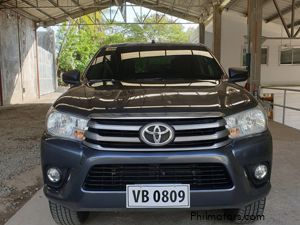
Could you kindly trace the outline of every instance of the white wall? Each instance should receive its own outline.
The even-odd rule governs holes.
[[[56,91],[57,86],[56,71],[55,48],[55,41],[54,31],[50,28],[47,29],[39,28],[37,32],[38,46],[38,57],[39,77],[40,91],[40,95],[43,95],[51,93]]]
[[[212,32],[206,31],[205,34],[205,44],[208,48],[212,49],[213,45],[213,36]],[[194,31],[196,32],[193,32],[190,38],[190,42],[195,43],[199,43],[199,27]]]
[[[280,46],[285,45],[300,46],[300,40],[278,40],[266,39],[262,44],[263,47],[267,47],[269,49],[268,60],[268,65],[261,65],[261,84],[264,86],[300,86],[300,65],[280,65]],[[221,51],[221,63],[227,71],[230,66],[242,66],[242,47],[246,44],[244,36],[247,35],[247,18],[236,13],[224,11],[222,15],[222,28]],[[283,26],[272,23],[263,23],[262,35],[266,37],[286,37]],[[300,129],[300,123],[298,120],[300,112],[293,110],[286,109],[285,114],[285,125],[299,129]],[[289,92],[286,97],[286,105],[291,107],[300,108],[300,103],[299,99],[300,93],[293,92]],[[283,105],[283,96],[282,91],[266,90],[265,93],[274,93],[274,103],[276,104]],[[274,117],[274,121],[282,122],[283,110],[281,107],[274,107],[273,113]]]
[[[2,87],[3,105],[7,105],[11,104],[20,103],[26,100],[36,99],[38,95],[37,75],[36,52],[35,24],[28,19],[21,16],[10,10],[1,10],[0,14],[0,70]]]
[[[245,40],[244,37],[247,33],[246,19],[237,14],[231,14],[225,11],[222,14],[222,19],[221,42],[221,63],[227,72],[229,67],[240,67],[242,64],[242,48],[245,44]]]
[[[300,86],[300,65],[280,65],[280,46],[285,45],[300,46],[300,40],[283,40],[265,39],[262,44],[263,47],[268,47],[269,51],[268,56],[268,65],[261,65],[261,84],[267,86],[280,86],[282,87],[293,86],[293,88],[300,89],[295,86]],[[247,34],[247,18],[244,16],[232,11],[223,11],[222,16],[222,26],[221,49],[221,63],[227,72],[229,67],[242,67],[242,52],[243,46],[247,45],[245,37]],[[282,25],[271,23],[263,23],[262,35],[266,37],[286,37],[286,35]],[[293,110],[286,109],[285,116],[285,123],[286,125],[300,129],[300,123],[298,120],[300,112]],[[287,92],[286,101],[287,106],[298,108],[300,107],[300,92]],[[283,105],[283,96],[282,91],[277,91],[264,89],[262,93],[274,93],[274,103],[277,104]],[[282,122],[282,108],[278,107],[274,107],[273,114],[274,112],[274,120],[278,122]],[[212,34],[213,31],[211,22],[206,27],[206,33]],[[212,42],[213,36],[206,36],[206,40]]]
[[[228,67],[237,67],[242,66],[242,48],[246,43],[244,38],[247,34],[247,18],[237,13],[230,11],[224,11],[222,14],[222,27],[221,50],[221,63],[228,72]],[[262,85],[300,85],[300,65],[279,65],[280,54],[279,50],[281,45],[296,45],[300,46],[300,40],[274,40],[268,39],[262,43],[262,46],[269,48],[269,60],[267,65],[262,65],[261,70],[261,81]],[[286,35],[282,26],[274,23],[263,23],[263,36],[270,37],[281,37]]]
[[[48,60],[40,51],[37,55],[37,45],[36,28],[34,22],[20,15],[13,11],[7,10],[0,10],[0,82],[0,94],[2,94],[3,102],[0,101],[3,105],[16,104],[37,99],[39,96],[39,92],[52,87],[51,92],[53,92],[56,86],[55,79],[56,73],[55,69],[54,48],[54,33],[50,32],[48,40],[43,40],[39,37],[39,46],[46,50],[48,45],[52,44],[49,51],[53,56]],[[41,89],[39,91],[39,80],[43,80],[46,76],[51,76],[50,82],[47,79],[44,85],[40,85]],[[46,65],[38,69],[38,63],[42,61],[41,65]]]
[[[247,34],[247,18],[244,16],[232,11],[223,11],[222,16],[222,26],[221,49],[221,63],[226,71],[231,67],[242,67],[242,48],[247,45],[245,37]],[[291,85],[295,86],[300,85],[300,65],[280,65],[279,61],[280,59],[280,52],[279,50],[281,45],[289,45],[300,46],[300,40],[280,40],[268,39],[262,42],[262,47],[268,47],[269,51],[268,60],[268,65],[261,65],[261,83],[266,86]],[[282,25],[271,23],[263,23],[263,28],[262,35],[266,37],[286,37],[284,29]],[[213,37],[212,34],[212,23],[209,23],[206,27],[206,36],[205,41],[208,47],[212,48]],[[198,42],[198,31],[197,30],[190,41]]]
[[[276,85],[276,86],[281,85],[293,86],[300,85],[300,65],[279,65],[280,55],[279,49],[281,45],[289,44],[287,45],[296,45],[300,46],[300,40],[291,40],[293,41],[287,40],[269,40],[264,43],[264,45],[269,47],[269,60],[268,65],[262,65],[261,70],[262,75],[261,80],[262,84],[267,86]]]

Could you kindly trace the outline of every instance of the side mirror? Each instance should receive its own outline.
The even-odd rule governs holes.
[[[233,82],[239,82],[246,81],[248,79],[249,75],[248,71],[246,69],[242,68],[229,68],[229,82],[235,83]]]
[[[62,79],[64,82],[64,83],[72,85],[79,85],[80,83],[80,72],[77,70],[73,70],[63,73],[62,78]]]

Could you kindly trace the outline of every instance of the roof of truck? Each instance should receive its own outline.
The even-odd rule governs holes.
[[[116,51],[114,50],[121,51],[132,51],[151,50],[161,50],[165,49],[172,50],[182,50],[197,49],[201,50],[208,51],[208,49],[205,45],[201,44],[185,43],[120,43],[122,44],[117,44],[107,45],[103,47],[106,51]]]

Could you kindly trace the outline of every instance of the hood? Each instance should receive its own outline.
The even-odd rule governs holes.
[[[112,113],[146,113],[153,112],[157,113],[174,112],[219,112],[227,115],[248,109],[257,105],[257,101],[244,89],[237,85],[219,81],[193,81],[195,82],[172,83],[173,82],[159,83],[146,83],[124,82],[115,83],[109,82],[100,82],[92,84],[84,84],[80,86],[72,88],[64,94],[55,102],[54,107],[58,110],[80,115],[83,116],[90,116],[91,114]]]

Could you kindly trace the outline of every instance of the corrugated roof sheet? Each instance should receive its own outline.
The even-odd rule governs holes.
[[[121,5],[125,0],[0,0],[0,9],[8,8],[26,16],[36,22],[42,23],[46,26],[53,25],[67,20],[68,17],[74,18],[116,5]],[[212,5],[223,1],[215,0],[127,0],[126,2],[138,5],[171,15],[197,23],[209,18],[212,12]],[[271,21],[277,23],[281,23],[274,5],[273,0],[263,0],[263,18],[267,21]],[[288,24],[290,24],[291,18],[291,0],[276,0],[281,11]],[[229,9],[247,15],[247,0],[231,0],[228,6]],[[300,24],[300,0],[296,0],[295,21]]]

